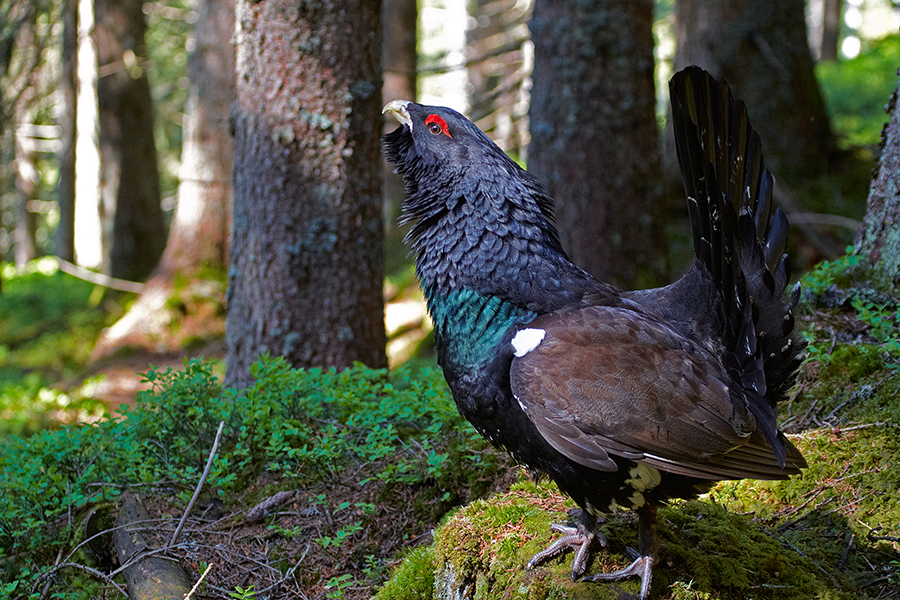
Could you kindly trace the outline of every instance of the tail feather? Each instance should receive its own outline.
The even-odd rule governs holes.
[[[783,212],[773,204],[773,175],[765,168],[759,136],[750,124],[745,103],[734,98],[726,82],[717,80],[698,67],[690,67],[675,75],[670,84],[670,91],[676,147],[689,206],[695,254],[708,270],[721,294],[725,313],[724,344],[730,355],[731,366],[742,383],[761,428],[783,464],[785,445],[775,423],[775,404],[784,399],[795,378],[803,348],[793,331],[792,302],[786,302],[785,293],[790,274],[786,252],[789,223]]]

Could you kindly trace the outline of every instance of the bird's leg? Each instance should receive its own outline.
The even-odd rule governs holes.
[[[530,570],[539,563],[558,555],[571,549],[576,552],[572,567],[572,580],[577,580],[584,572],[586,568],[591,544],[596,539],[605,547],[606,541],[600,532],[595,532],[596,518],[585,510],[581,510],[576,527],[560,524],[552,523],[550,529],[565,534],[545,549],[532,557],[526,566],[526,570]]]
[[[638,530],[639,556],[628,566],[623,569],[610,573],[602,573],[588,576],[581,580],[591,582],[598,581],[617,581],[632,576],[641,577],[640,600],[649,600],[652,577],[652,567],[654,560],[654,550],[657,509],[655,505],[646,504],[637,510],[638,518]]]

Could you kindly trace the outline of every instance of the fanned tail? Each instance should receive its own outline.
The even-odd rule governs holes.
[[[786,215],[772,203],[773,177],[765,167],[758,134],[751,126],[745,104],[732,95],[726,82],[715,79],[699,67],[689,67],[675,75],[669,85],[676,147],[689,207],[695,254],[708,270],[721,294],[726,322],[724,341],[731,368],[741,382],[762,431],[782,465],[803,463],[799,453],[776,428],[776,404],[785,398],[796,378],[803,346],[793,332],[794,320],[791,312],[800,291],[795,289],[791,301],[786,301],[785,294],[790,273],[786,248],[789,225]]]

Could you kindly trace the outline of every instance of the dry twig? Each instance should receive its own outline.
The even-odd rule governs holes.
[[[187,518],[191,511],[209,474],[215,456],[217,451],[224,425],[224,421],[220,421],[216,436],[203,473],[175,531],[167,546],[168,547],[174,546]]]

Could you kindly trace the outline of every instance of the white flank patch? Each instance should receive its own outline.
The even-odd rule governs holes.
[[[514,354],[518,357],[522,357],[536,348],[545,337],[546,331],[542,329],[527,328],[519,331],[514,337],[511,342],[515,350]]]

